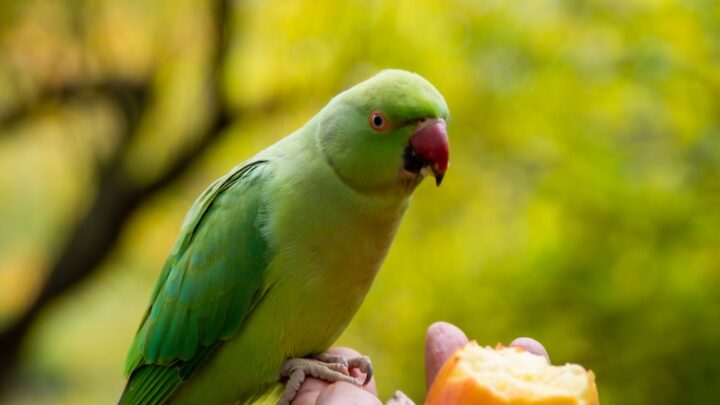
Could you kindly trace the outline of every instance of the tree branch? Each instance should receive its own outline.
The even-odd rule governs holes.
[[[55,104],[62,105],[76,101],[100,97],[107,98],[122,109],[124,114],[130,120],[142,111],[137,106],[131,104],[141,100],[138,93],[146,93],[147,84],[116,77],[110,77],[93,82],[68,82],[58,87],[50,87],[44,89],[30,101],[22,102],[11,108],[0,112],[0,128],[10,128],[32,119],[37,112],[44,106]]]
[[[123,130],[123,140],[102,172],[98,191],[89,211],[75,227],[35,301],[23,315],[0,335],[0,381],[8,382],[9,377],[17,366],[21,344],[36,318],[46,305],[60,295],[69,291],[93,273],[113,249],[129,217],[145,202],[186,173],[202,154],[224,134],[234,119],[242,118],[242,115],[273,111],[278,104],[274,99],[256,108],[231,114],[228,109],[222,95],[221,82],[221,72],[228,48],[227,29],[230,17],[230,0],[220,0],[215,11],[215,25],[218,30],[213,70],[208,78],[212,102],[214,106],[210,122],[199,136],[190,138],[198,140],[188,147],[170,165],[166,171],[150,182],[141,184],[127,175],[123,169],[127,147],[138,131],[138,124],[146,110],[149,94],[149,84],[136,84],[114,80],[93,85],[73,84],[48,97],[65,100],[91,93],[107,94],[119,108],[126,124]],[[24,119],[30,109],[19,109],[0,118],[0,124],[6,125]]]

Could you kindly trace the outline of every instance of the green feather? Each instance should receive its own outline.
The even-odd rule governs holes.
[[[135,338],[126,362],[126,371],[130,376],[121,404],[152,404],[165,402],[180,384],[201,366],[216,343],[234,334],[258,297],[262,276],[267,264],[267,246],[261,235],[258,218],[262,179],[267,175],[263,161],[256,161],[239,167],[213,184],[198,200],[188,215],[179,238],[164,268],[159,281],[153,293],[151,303]]]

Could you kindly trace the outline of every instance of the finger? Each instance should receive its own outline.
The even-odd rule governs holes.
[[[344,405],[348,404],[365,405],[382,405],[382,404],[378,397],[375,395],[362,388],[347,382],[337,382],[326,387],[317,398],[316,405]]]
[[[291,404],[292,405],[312,405],[316,403],[318,397],[322,391],[331,384],[316,378],[307,378],[302,384]]]
[[[429,327],[426,335],[425,356],[426,384],[429,389],[441,367],[454,352],[468,343],[468,339],[462,330],[449,323],[443,322],[436,322]]]
[[[548,353],[544,346],[536,340],[528,337],[519,337],[514,340],[510,343],[510,347],[518,347],[524,350],[539,356],[545,357],[549,365],[551,362]]]

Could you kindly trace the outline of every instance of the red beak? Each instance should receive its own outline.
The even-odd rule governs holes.
[[[421,160],[424,167],[429,167],[432,171],[435,177],[437,186],[440,185],[449,164],[449,144],[445,120],[441,119],[428,119],[419,124],[418,127],[411,137],[409,142],[410,146]]]

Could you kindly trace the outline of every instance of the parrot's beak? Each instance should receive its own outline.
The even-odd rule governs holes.
[[[449,162],[449,146],[445,120],[441,118],[433,118],[421,120],[410,138],[404,154],[404,169],[410,172],[425,175],[432,173],[439,187],[447,169]]]

